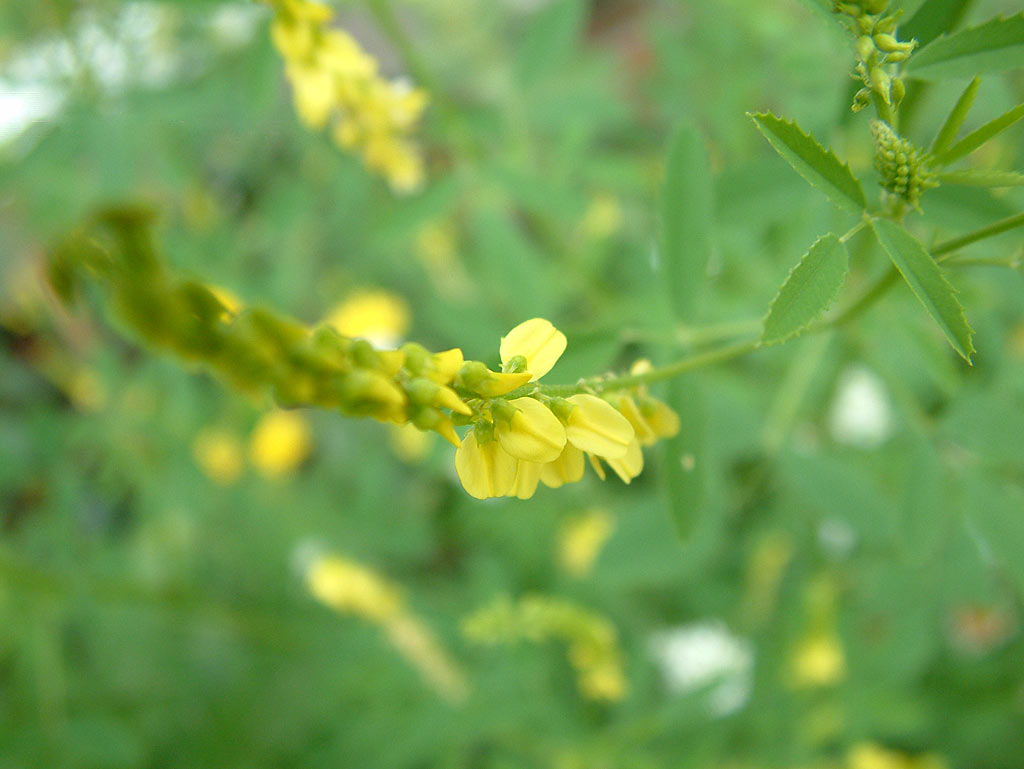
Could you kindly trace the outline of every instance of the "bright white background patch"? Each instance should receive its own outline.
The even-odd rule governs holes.
[[[892,421],[889,397],[880,378],[870,370],[862,366],[853,366],[844,371],[840,378],[835,397],[829,412],[829,430],[835,441],[867,449],[875,448],[882,444],[892,434]]]

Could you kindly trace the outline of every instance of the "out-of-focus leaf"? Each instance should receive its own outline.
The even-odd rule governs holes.
[[[1007,187],[1024,185],[1024,176],[1018,172],[976,169],[968,169],[957,171],[939,173],[938,178],[941,183],[966,186],[991,187]]]
[[[905,39],[916,39],[920,47],[926,45],[943,33],[948,33],[959,23],[973,0],[925,0],[914,13],[912,17],[900,26],[900,38]]]
[[[901,226],[889,220],[879,219],[872,222],[873,229],[879,242],[914,293],[940,327],[949,342],[962,357],[970,363],[974,348],[972,341],[973,332],[967,322],[963,308],[956,297],[956,292],[932,257],[920,242]]]
[[[557,0],[535,14],[518,51],[517,67],[520,83],[527,84],[537,82],[564,63],[575,49],[585,21],[586,5],[579,0]]]
[[[839,293],[849,271],[849,261],[846,247],[836,235],[830,233],[818,239],[790,272],[772,303],[764,323],[762,341],[767,344],[777,343],[798,335],[826,311]]]
[[[705,410],[703,389],[695,378],[673,380],[669,387],[668,403],[679,415],[681,427],[680,432],[664,444],[662,456],[662,472],[669,511],[678,536],[683,539],[689,538],[699,517],[703,514],[706,501],[706,491],[707,457],[705,435]]]
[[[1024,117],[1024,104],[1020,104],[970,133],[951,147],[936,156],[935,160],[938,165],[947,165],[971,153]]]
[[[974,103],[981,80],[976,76],[966,88],[954,106],[946,120],[933,141],[930,151],[933,155],[939,155],[947,150],[952,145],[970,110]]]
[[[846,164],[842,163],[834,154],[805,132],[794,122],[783,119],[769,113],[748,113],[772,146],[809,183],[829,197],[834,204],[852,213],[859,213],[865,209],[866,204],[862,188]]]
[[[968,77],[984,73],[1005,71],[1024,66],[1024,13],[1007,18],[997,17],[981,25],[965,29],[959,32],[938,37],[912,56],[907,64],[906,71],[910,76],[923,79],[938,79]]]
[[[711,249],[712,196],[710,180],[710,171],[704,139],[696,127],[685,123],[678,128],[671,142],[661,203],[661,263],[665,271],[666,287],[675,318],[680,321],[689,321],[693,319],[695,302],[705,278],[705,272]]]

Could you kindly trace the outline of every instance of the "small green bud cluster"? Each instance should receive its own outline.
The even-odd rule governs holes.
[[[857,58],[856,73],[865,86],[856,93],[852,107],[853,111],[859,111],[869,104],[874,93],[887,105],[897,108],[905,95],[905,86],[901,78],[893,72],[892,65],[907,61],[917,44],[914,40],[903,42],[896,37],[896,29],[901,11],[886,16],[889,0],[854,0],[850,1],[834,0],[833,11],[852,19],[854,32],[857,36],[856,49]]]
[[[879,183],[883,188],[907,202],[915,208],[919,208],[920,195],[927,188],[937,186],[937,182],[927,162],[927,155],[908,140],[900,136],[885,122],[877,120],[872,122],[871,129],[875,145],[875,166],[879,174]]]

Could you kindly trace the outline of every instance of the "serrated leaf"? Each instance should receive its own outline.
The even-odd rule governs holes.
[[[790,272],[772,303],[764,323],[762,342],[766,344],[778,343],[798,335],[821,316],[828,309],[841,289],[849,271],[849,261],[846,247],[838,237],[831,233],[818,239]]]
[[[963,92],[936,136],[930,149],[931,155],[938,155],[944,152],[952,145],[970,110],[974,103],[980,83],[980,78],[975,77]]]
[[[668,510],[677,534],[681,540],[689,540],[706,504],[706,486],[705,413],[704,396],[699,380],[688,378],[673,380],[669,385],[667,402],[679,415],[681,426],[680,432],[664,444],[662,456],[662,473]]]
[[[968,186],[995,187],[1024,186],[1024,174],[1011,171],[983,170],[968,169],[959,171],[946,172],[938,174],[938,179],[941,183]]]
[[[1020,104],[970,133],[947,150],[934,158],[935,163],[939,165],[947,165],[969,154],[980,147],[1024,117],[1024,104]]]
[[[921,243],[899,224],[885,219],[872,220],[872,227],[878,241],[915,295],[939,326],[954,349],[969,363],[974,349],[972,341],[973,331],[968,324],[954,287],[950,284],[939,266]]]
[[[938,79],[968,77],[984,73],[1005,71],[1024,66],[1024,12],[1008,18],[997,17],[981,25],[968,28],[953,34],[940,36],[913,55],[907,63],[906,74],[921,79]]]
[[[834,154],[805,132],[794,122],[782,119],[770,113],[748,113],[772,146],[803,178],[830,198],[837,206],[853,213],[861,213],[866,206],[863,190],[847,165],[841,162]]]
[[[920,46],[925,46],[941,34],[949,32],[960,22],[972,0],[926,0],[918,8],[910,19],[900,26],[900,38],[905,40],[916,39]]]
[[[710,180],[710,169],[703,137],[695,127],[687,124],[678,129],[672,139],[667,162],[666,176],[661,202],[661,262],[665,270],[666,287],[674,317],[679,321],[692,321],[696,299],[703,284],[711,247],[712,194]]]

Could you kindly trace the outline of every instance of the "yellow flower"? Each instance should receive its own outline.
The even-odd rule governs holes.
[[[244,466],[243,450],[240,442],[234,434],[222,429],[209,428],[199,433],[192,445],[193,455],[199,467],[209,478],[217,483],[226,485],[234,482],[242,473]]]
[[[534,398],[523,397],[505,403],[499,402],[494,404],[495,425],[494,434],[504,450],[517,459],[537,463],[544,463],[556,460],[561,454],[566,442],[566,430],[558,419],[547,406]],[[497,410],[500,404],[502,412]]]
[[[249,453],[251,461],[262,474],[271,478],[280,477],[298,467],[310,454],[312,447],[311,429],[307,420],[301,413],[294,411],[275,410],[263,416],[257,424],[250,438]]]
[[[512,489],[518,468],[516,460],[502,448],[498,441],[492,439],[479,444],[476,429],[470,429],[456,451],[455,460],[456,471],[466,491],[472,496],[479,499],[504,496]]]
[[[523,368],[513,370],[530,372],[531,376],[530,381],[535,381],[551,370],[564,351],[567,345],[567,338],[546,319],[535,318],[519,324],[501,339],[499,353],[506,371],[516,358],[523,358]]]
[[[392,348],[400,344],[408,330],[410,322],[410,312],[408,304],[402,297],[388,291],[361,291],[353,294],[333,309],[323,323],[334,328],[343,336],[366,339],[376,347]]]
[[[575,577],[582,577],[590,572],[599,553],[613,532],[614,522],[610,514],[604,509],[595,509],[574,517],[563,526],[559,540],[558,559],[562,568]],[[580,469],[582,474],[582,453],[580,459]]]
[[[580,228],[585,235],[594,239],[604,239],[616,233],[621,229],[624,217],[621,206],[615,197],[606,193],[595,195],[580,223]]]
[[[830,686],[842,680],[845,675],[845,657],[839,637],[833,633],[824,632],[815,634],[804,640],[797,649],[793,661],[793,669],[794,683],[799,686],[816,687]]]
[[[617,459],[625,456],[629,447],[635,442],[635,430],[627,419],[605,400],[589,394],[576,394],[565,400],[573,407],[568,412],[565,432],[568,441],[581,450],[609,459]]]
[[[627,446],[626,453],[621,457],[612,459],[606,458],[607,463],[624,483],[628,484],[642,472],[644,464],[643,454],[639,442],[635,439]],[[605,473],[600,461],[596,455],[587,453],[592,466],[601,479],[605,479]]]
[[[389,443],[393,451],[399,458],[408,463],[415,464],[424,461],[428,455],[433,442],[433,438],[430,433],[422,431],[410,423],[402,425],[393,425],[389,437]]]
[[[565,484],[578,482],[584,475],[584,456],[583,451],[567,443],[559,457],[553,461],[543,465],[540,478],[545,485],[551,488],[558,488]]]
[[[369,570],[349,560],[331,556],[324,556],[316,559],[306,573],[307,586],[313,596],[326,605],[339,612],[350,613],[378,622],[394,618],[404,610],[398,590]]]

